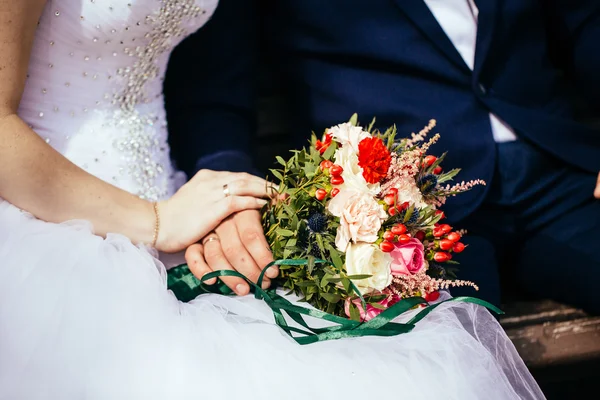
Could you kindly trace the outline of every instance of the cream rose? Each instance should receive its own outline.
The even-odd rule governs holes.
[[[327,133],[331,134],[334,140],[343,146],[347,146],[348,145],[352,147],[354,153],[358,153],[358,145],[364,138],[371,137],[371,134],[365,131],[359,126],[355,126],[349,123],[344,123],[331,128],[330,128]]]
[[[329,202],[328,207],[329,212],[335,216],[340,218],[340,225],[338,228],[335,243],[337,248],[341,251],[345,252],[351,240],[355,243],[361,242],[372,243],[378,239],[378,235],[382,222],[387,216],[383,206],[376,201],[371,195],[354,191],[343,190]]]
[[[375,197],[380,191],[380,184],[368,184],[363,175],[363,169],[358,164],[358,156],[351,146],[345,146],[337,149],[334,155],[334,163],[341,166],[343,169],[342,178],[344,179],[344,183],[338,186],[340,190],[352,190],[364,193],[368,193]]]
[[[392,257],[389,254],[382,251],[376,246],[372,244],[362,243],[350,245],[346,254],[346,271],[348,275],[371,275],[371,277],[353,281],[361,293],[364,294],[375,291],[381,291],[391,284],[392,279],[391,270]]]

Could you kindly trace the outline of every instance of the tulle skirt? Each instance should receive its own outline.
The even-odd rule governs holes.
[[[166,268],[149,250],[135,245],[122,235],[110,235],[105,239],[94,235],[91,224],[81,221],[53,224],[40,221],[0,199],[0,399],[103,399],[266,399],[432,399],[542,399],[543,395],[500,326],[485,309],[469,304],[445,303],[419,323],[413,332],[393,337],[367,337],[324,342],[303,346],[298,345],[275,325],[268,306],[250,296],[237,298],[203,294],[190,303],[180,303],[166,287]]]

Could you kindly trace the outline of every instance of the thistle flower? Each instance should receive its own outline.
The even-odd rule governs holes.
[[[418,179],[417,184],[423,194],[424,195],[428,195],[432,193],[436,188],[438,183],[438,179],[436,175],[432,174],[428,174]]]
[[[314,213],[309,216],[309,217],[307,221],[308,226],[311,231],[317,233],[324,231],[326,229],[328,220],[326,216],[320,213]]]
[[[405,221],[405,218],[407,214],[407,210],[405,210],[397,214],[397,221],[404,223],[407,225],[413,225],[417,223],[420,217],[420,214],[419,209],[415,208],[407,221]]]

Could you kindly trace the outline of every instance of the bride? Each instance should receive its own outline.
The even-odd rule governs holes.
[[[389,338],[368,337],[299,346],[275,326],[266,306],[255,298],[204,295],[187,304],[178,302],[166,286],[166,272],[158,252],[175,253],[200,240],[233,212],[260,208],[266,201],[265,181],[245,174],[202,171],[185,184],[169,162],[161,82],[170,51],[186,35],[202,27],[217,6],[217,0],[19,0],[0,3],[0,399],[231,399],[379,398],[512,399],[541,399],[542,393],[498,324],[485,309],[465,304],[443,305],[421,322],[412,333]]]

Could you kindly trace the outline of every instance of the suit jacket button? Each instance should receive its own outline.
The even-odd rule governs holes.
[[[486,95],[487,93],[487,89],[484,84],[480,83],[478,85],[478,90],[480,95]]]

